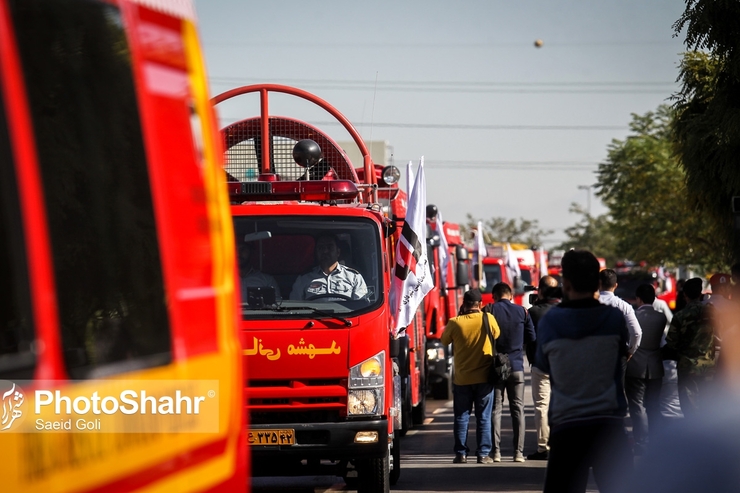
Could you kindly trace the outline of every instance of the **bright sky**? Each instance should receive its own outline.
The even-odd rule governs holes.
[[[378,1],[316,0],[312,2],[285,0],[250,2],[240,0],[196,0],[196,6],[213,96],[237,86],[259,83],[278,83],[300,87],[325,99],[347,117],[367,140],[387,140],[393,148],[394,163],[405,173],[406,162],[425,156],[428,201],[437,205],[446,221],[464,222],[467,212],[481,219],[496,217],[538,219],[542,228],[556,230],[545,242],[546,247],[564,240],[563,229],[576,223],[580,217],[568,212],[570,203],[587,204],[589,190],[577,188],[595,184],[597,164],[605,159],[610,140],[625,138],[632,113],[642,114],[665,102],[675,89],[683,36],[674,38],[671,26],[683,11],[684,3],[676,0],[579,0]],[[329,121],[329,114],[315,114],[293,98],[271,103],[271,112],[315,122]],[[218,106],[225,123],[259,114],[256,99],[247,106]],[[591,194],[591,211],[596,216],[607,209]],[[536,39],[544,41],[541,49],[533,46]],[[344,135],[333,135],[336,140],[349,140]],[[329,126],[329,133],[340,131],[337,126]]]

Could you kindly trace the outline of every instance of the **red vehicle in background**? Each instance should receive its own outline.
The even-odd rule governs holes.
[[[222,130],[227,159],[225,168],[238,249],[248,243],[252,252],[242,275],[254,270],[273,280],[260,286],[244,282],[240,314],[244,359],[250,370],[248,408],[251,424],[249,432],[254,475],[337,475],[366,492],[387,492],[400,476],[400,443],[402,414],[410,410],[417,418],[424,416],[424,396],[422,387],[424,338],[420,315],[399,339],[392,336],[393,316],[388,297],[395,263],[395,251],[406,210],[406,195],[398,186],[399,170],[375,165],[361,137],[348,120],[331,105],[310,93],[291,87],[267,84],[237,88],[214,98],[215,105],[242,94],[257,94],[260,102],[260,115],[230,124]],[[269,115],[269,94],[289,95],[312,103],[332,115],[348,131],[364,158],[358,168],[327,133],[298,119]],[[337,246],[339,265],[335,270],[341,277],[327,278],[331,291],[312,295],[314,269],[318,238],[328,235]]]
[[[447,400],[452,398],[452,389],[453,359],[450,347],[442,345],[441,338],[449,319],[457,315],[465,291],[469,288],[471,265],[467,249],[463,243],[458,224],[446,222],[442,223],[442,231],[438,231],[437,208],[433,205],[427,205],[427,255],[433,267],[434,287],[424,298],[424,307],[426,342],[426,378],[427,386],[433,398]],[[448,248],[443,252],[445,242]],[[446,256],[447,262],[441,261]]]
[[[4,414],[0,439],[0,489],[4,492],[126,492],[130,491],[225,492],[249,491],[242,358],[235,313],[233,232],[221,170],[222,150],[209,97],[193,6],[188,0],[131,1],[127,0],[0,0],[0,277],[4,285],[0,305],[0,406]],[[212,382],[211,402],[217,401],[217,415],[209,417],[210,432],[192,431],[204,419],[196,412],[174,432],[158,426],[161,422],[143,410],[126,417],[104,404],[109,398],[134,391],[157,380],[184,392],[201,381]],[[76,404],[99,391],[104,412],[95,416],[99,428],[79,428],[79,421],[65,415],[39,420],[37,390],[60,392]],[[6,420],[11,409],[21,417],[15,424]],[[128,419],[125,430],[115,423]],[[45,426],[70,423],[70,427]]]
[[[617,281],[618,285],[615,291],[615,295],[633,304],[636,302],[635,291],[638,286],[643,283],[647,283],[653,285],[656,291],[656,297],[666,302],[671,309],[675,309],[677,289],[675,276],[671,273],[660,267],[649,267],[645,263],[625,262],[618,262],[615,268],[617,275]]]
[[[507,260],[505,248],[501,246],[488,246],[487,248],[487,256],[483,257],[482,269],[482,273],[485,277],[485,288],[481,289],[482,293],[483,304],[485,305],[493,302],[492,290],[494,285],[500,282],[506,283],[512,288],[513,302],[521,306],[525,306],[529,305],[528,295],[526,295],[525,287],[532,284],[534,267],[522,262],[517,258],[520,273],[517,277],[514,270],[507,267]],[[474,267],[474,272],[476,279],[475,287],[480,287],[478,269]]]

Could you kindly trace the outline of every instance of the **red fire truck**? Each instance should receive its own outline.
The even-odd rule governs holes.
[[[485,305],[493,302],[492,290],[494,285],[500,282],[506,283],[512,288],[513,302],[523,306],[528,304],[528,296],[525,296],[525,286],[532,284],[533,272],[533,267],[516,259],[520,270],[520,276],[513,275],[507,266],[506,261],[506,253],[504,247],[496,245],[494,246],[489,245],[487,248],[487,255],[483,259],[481,270],[486,279],[486,286],[482,291],[483,304]],[[480,286],[478,279],[480,276],[479,268],[474,268],[476,279],[476,287]]]
[[[666,302],[671,309],[675,309],[677,291],[675,275],[658,267],[650,267],[644,262],[639,263],[628,261],[621,261],[616,263],[615,270],[617,277],[617,287],[614,294],[633,304],[636,302],[635,290],[640,284],[647,283],[653,285],[656,291],[656,297]]]
[[[242,285],[241,325],[244,356],[250,372],[248,409],[252,418],[249,434],[255,475],[335,474],[351,483],[356,481],[360,491],[386,492],[400,475],[400,449],[402,377],[409,377],[408,390],[420,381],[416,327],[407,329],[408,338],[391,337],[393,321],[388,299],[399,223],[405,215],[406,195],[398,187],[399,169],[376,166],[358,132],[340,112],[319,97],[292,87],[266,84],[241,87],[215,97],[215,105],[244,94],[259,96],[260,115],[228,125],[222,131],[226,152],[226,169],[237,247],[249,249],[249,261],[241,265]],[[276,93],[291,95],[309,102],[329,113],[345,127],[363,155],[362,167],[355,168],[345,153],[327,133],[301,120],[269,114],[269,98]],[[334,262],[334,270],[326,275],[322,266]]]
[[[450,348],[441,344],[441,338],[448,320],[457,315],[465,291],[469,288],[471,267],[468,252],[462,241],[459,224],[444,222],[440,233],[437,229],[436,222],[437,208],[430,204],[427,208],[428,230],[427,237],[428,257],[433,268],[434,287],[426,296],[424,300],[425,329],[426,337],[426,385],[434,399],[452,399],[452,388],[453,360]],[[448,261],[445,269],[441,262],[443,245],[441,241],[442,234],[446,240]]]
[[[0,489],[5,492],[249,491],[241,347],[235,314],[233,229],[221,171],[222,152],[207,87],[192,3],[186,0],[56,0],[0,0],[0,278],[3,284],[0,311]],[[217,403],[217,412],[204,418],[196,411],[173,432],[158,427],[157,413],[123,416],[114,396],[151,386],[157,381],[182,391],[207,381],[209,406]],[[53,391],[74,402],[74,409],[87,416],[84,404],[91,393],[104,400],[94,420],[69,418],[70,414],[39,413],[44,393]],[[195,428],[205,420],[211,431]]]

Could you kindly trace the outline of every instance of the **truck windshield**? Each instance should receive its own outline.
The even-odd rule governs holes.
[[[501,270],[500,265],[496,264],[484,264],[483,266],[484,274],[486,278],[486,287],[482,291],[486,293],[491,293],[494,285],[502,281]]]
[[[638,286],[645,283],[649,284],[653,284],[655,279],[650,273],[643,271],[636,271],[629,273],[617,275],[617,287],[613,294],[633,304],[637,298],[635,293]]]
[[[367,218],[347,217],[274,216],[266,217],[235,216],[234,221],[243,319],[288,318],[343,318],[371,310],[383,300],[380,234],[376,223]]]
[[[521,275],[516,281],[514,286],[516,294],[521,294],[525,292],[524,290],[526,285],[532,285],[532,278],[531,271],[526,268],[521,268],[520,266],[520,271]]]

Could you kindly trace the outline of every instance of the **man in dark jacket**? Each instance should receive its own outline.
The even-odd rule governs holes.
[[[524,368],[523,364],[524,344],[533,342],[536,338],[533,324],[525,308],[512,303],[512,289],[507,283],[497,283],[492,290],[494,302],[483,310],[493,314],[502,333],[496,343],[496,351],[508,355],[511,366],[511,374],[506,380],[495,385],[494,392],[493,429],[494,434],[493,453],[493,459],[496,463],[501,461],[500,445],[501,429],[501,416],[503,404],[503,395],[504,389],[508,397],[514,435],[514,454],[513,461],[518,462],[524,462],[523,450],[525,433],[524,402]]]
[[[646,283],[641,285],[636,289],[637,307],[635,314],[642,331],[642,338],[639,346],[627,364],[625,379],[625,388],[633,428],[634,448],[636,454],[641,455],[647,443],[649,424],[650,428],[654,428],[660,419],[660,394],[664,372],[660,347],[662,337],[666,324],[666,316],[653,308],[653,303],[655,299],[655,290],[652,285]]]
[[[627,355],[627,343],[629,336],[622,311],[614,307],[601,304],[595,297],[599,284],[599,262],[590,251],[570,250],[562,257],[563,302],[549,310],[539,321],[535,366],[550,374],[552,391],[549,412],[551,431],[549,456],[545,480],[544,493],[585,492],[591,467],[600,492],[607,493],[618,491],[621,483],[633,471],[632,457],[624,425],[627,406],[623,383],[623,362]]]
[[[715,351],[714,330],[711,318],[712,308],[701,303],[703,282],[701,278],[693,278],[686,281],[684,288],[684,295],[687,301],[687,305],[673,317],[667,336],[664,352],[673,354],[677,358],[679,399],[682,411],[685,417],[695,417],[699,412],[715,372]]]
[[[526,345],[527,358],[531,365],[531,387],[534,406],[535,429],[537,436],[537,451],[527,456],[528,460],[547,460],[549,452],[549,431],[548,413],[550,397],[550,382],[549,375],[533,365],[537,342],[536,340]],[[538,290],[537,299],[529,311],[536,333],[540,318],[551,308],[561,302],[562,291],[554,277],[547,275],[540,279]]]

